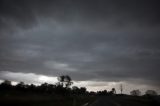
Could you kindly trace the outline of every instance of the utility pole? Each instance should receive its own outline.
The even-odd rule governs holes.
[[[124,85],[120,84],[120,89],[122,95],[123,92],[123,86]]]

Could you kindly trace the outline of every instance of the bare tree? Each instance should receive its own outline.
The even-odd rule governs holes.
[[[58,79],[59,83],[58,81],[58,85],[64,86],[64,80],[65,76],[63,75],[61,76],[59,76]]]
[[[63,75],[58,77],[58,82],[59,80],[60,85],[62,85],[62,86],[67,88],[73,84],[71,77],[67,75]]]

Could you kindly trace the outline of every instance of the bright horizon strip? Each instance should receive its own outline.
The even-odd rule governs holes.
[[[124,88],[124,89],[123,93],[126,94],[130,94],[130,90],[131,91],[135,89],[139,89],[142,93],[143,94],[144,94],[146,90],[150,90],[151,89],[156,90],[160,95],[160,91],[159,90],[154,88],[155,87],[144,85],[138,85],[138,86],[134,84],[132,84],[125,82],[115,82],[109,81],[111,82],[103,81],[75,81],[73,80],[74,83],[73,84],[71,87],[73,86],[82,87],[86,87],[88,91],[100,91],[105,90],[109,91],[113,88],[115,88],[118,94],[119,92],[120,94],[120,90],[119,88],[120,84],[123,84]],[[12,81],[12,85],[16,85],[17,83],[22,81],[23,82],[26,84],[32,84],[39,85],[43,83],[56,84],[58,82],[57,77],[53,76],[54,77],[50,76],[43,75],[31,73],[12,72],[7,71],[1,71],[0,74],[0,83],[4,81],[1,79],[8,80]],[[17,79],[18,78],[20,79]]]

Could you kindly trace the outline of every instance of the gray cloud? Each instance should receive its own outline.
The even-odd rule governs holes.
[[[69,0],[65,1],[57,0],[43,0],[45,1],[37,0],[16,0],[12,1],[6,0],[2,0],[0,4],[0,67],[0,71],[22,72],[31,73],[50,75],[56,76],[62,74],[69,74],[74,79],[79,81],[86,80],[122,81],[132,81],[129,79],[141,79],[145,83],[153,85],[160,86],[159,79],[160,74],[159,70],[160,62],[160,42],[159,44],[160,36],[160,16],[159,14],[160,10],[158,5],[160,1],[156,0],[125,0],[121,1],[115,0],[105,0],[100,1],[94,0],[81,0],[77,1]]]

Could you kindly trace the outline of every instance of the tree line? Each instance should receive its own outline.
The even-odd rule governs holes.
[[[58,77],[58,82],[55,84],[44,83],[40,85],[28,84],[23,83],[25,82],[20,82],[14,86],[11,83],[11,81],[5,80],[0,84],[0,89],[1,93],[7,94],[11,93],[25,94],[41,94],[58,95],[76,95],[115,95],[116,93],[116,89],[114,88],[111,89],[111,91],[104,90],[102,91],[92,92],[86,91],[88,90],[84,87],[80,87],[80,88],[76,86],[71,87],[71,86],[73,83],[73,82],[70,76],[66,75],[63,75]],[[145,93],[145,95],[150,95],[154,96],[158,95],[156,91],[152,90],[147,90]],[[134,90],[130,92],[131,95],[136,96],[140,96],[141,94],[140,90]],[[123,88],[122,83],[120,86],[121,95],[122,94]]]

